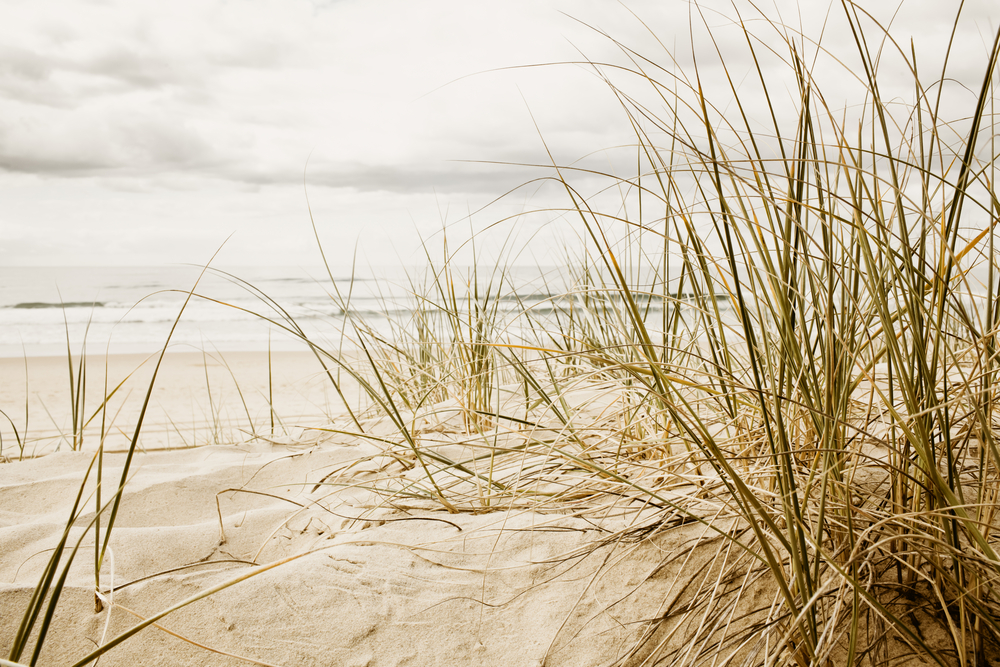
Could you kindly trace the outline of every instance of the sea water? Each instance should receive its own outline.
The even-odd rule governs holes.
[[[490,326],[503,338],[532,344],[538,326],[561,328],[560,316],[572,309],[578,318],[587,318],[587,308],[609,320],[604,325],[630,327],[620,293],[605,286],[614,284],[608,275],[600,279],[571,267],[512,266],[497,270],[454,268],[437,274],[425,267],[314,268],[292,267],[234,267],[204,271],[200,266],[135,267],[0,267],[0,357],[76,355],[86,347],[87,353],[149,353],[162,349],[168,338],[171,351],[306,351],[310,342],[326,350],[352,348],[364,337],[396,341],[401,333],[413,335],[417,320],[447,333],[444,311],[458,312],[466,323],[477,309],[489,311]],[[661,326],[664,301],[661,277],[636,275],[631,288],[652,334]],[[982,269],[970,272],[966,310],[979,311],[993,290],[987,288],[988,274]],[[715,306],[729,328],[739,325],[730,298],[717,294]],[[691,306],[691,294],[676,294],[669,300]],[[593,301],[604,298],[604,305],[596,308]]]
[[[77,354],[85,347],[89,353],[149,353],[161,349],[168,339],[171,351],[224,351],[309,350],[303,337],[327,349],[353,345],[359,335],[391,335],[392,327],[408,321],[420,306],[431,312],[450,305],[449,283],[454,286],[457,309],[467,311],[470,301],[465,288],[472,270],[452,272],[449,280],[441,275],[435,288],[433,273],[420,268],[382,267],[360,270],[348,268],[236,267],[205,271],[196,266],[154,266],[146,267],[0,267],[0,357],[43,356]],[[503,276],[477,275],[484,301],[502,291],[501,311],[509,314],[527,307],[543,313],[554,291],[566,290],[565,270],[515,267],[504,269]],[[367,334],[359,333],[359,323]]]
[[[0,357],[64,355],[68,347],[76,354],[85,343],[88,350],[115,353],[151,352],[163,347],[176,321],[177,327],[170,339],[170,349],[225,350],[290,350],[307,349],[299,338],[285,331],[292,319],[312,336],[323,338],[343,311],[336,296],[338,288],[355,292],[354,306],[364,311],[379,306],[361,286],[371,280],[342,272],[332,284],[326,272],[295,267],[240,267],[206,272],[195,287],[202,267],[184,266],[156,266],[148,267],[0,267]]]

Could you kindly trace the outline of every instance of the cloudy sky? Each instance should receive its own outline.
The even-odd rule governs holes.
[[[318,258],[306,204],[306,190],[321,237],[334,264],[348,261],[356,245],[365,261],[375,264],[418,257],[419,238],[432,239],[448,223],[457,231],[481,227],[520,210],[546,206],[552,194],[537,186],[524,187],[489,209],[476,211],[515,186],[544,174],[543,170],[495,163],[538,164],[548,160],[541,137],[562,164],[597,155],[610,170],[629,166],[607,149],[629,142],[630,129],[613,96],[591,69],[576,65],[496,70],[521,65],[580,60],[623,62],[616,45],[597,29],[665,63],[664,47],[677,50],[690,63],[690,5],[685,0],[524,0],[270,0],[4,0],[0,24],[0,265],[129,265],[204,261],[228,238],[220,260],[226,264],[316,265]],[[934,58],[944,46],[955,3],[921,0],[906,3],[892,30]],[[955,70],[974,84],[1000,14],[989,0],[968,1]],[[766,3],[766,10],[817,35],[829,4],[824,0],[803,0],[800,14],[794,2]],[[726,16],[757,16],[749,1],[701,3],[727,49]],[[538,253],[558,242],[567,229],[545,229],[545,216],[534,216],[516,231],[524,241],[536,233]],[[823,44],[849,46],[837,2]],[[862,4],[887,22],[893,13],[880,1]],[[739,77],[747,63],[736,53],[727,61]],[[722,73],[706,60],[702,76]],[[700,49],[707,45],[696,26],[693,33]]]

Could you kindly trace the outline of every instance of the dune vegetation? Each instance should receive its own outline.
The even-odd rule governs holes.
[[[703,537],[686,543],[688,570],[650,617],[632,620],[630,647],[617,655],[617,664],[860,665],[985,665],[1000,652],[1000,468],[1000,276],[994,226],[1000,211],[993,185],[996,154],[992,96],[1000,34],[985,48],[976,89],[955,90],[947,63],[931,72],[920,65],[918,48],[878,23],[856,4],[833,8],[850,31],[851,61],[836,62],[818,35],[803,35],[775,20],[735,16],[713,72],[736,73],[729,55],[737,48],[750,67],[747,77],[703,82],[704,61],[682,66],[669,52],[638,53],[619,41],[622,63],[585,62],[606,84],[634,133],[633,174],[605,173],[551,159],[546,181],[563,189],[565,206],[538,212],[572,221],[586,247],[560,275],[527,291],[501,262],[464,268],[448,253],[414,281],[408,308],[387,307],[379,325],[352,311],[350,294],[330,288],[343,311],[337,346],[309,339],[287,312],[261,292],[260,316],[309,344],[335,388],[360,387],[361,400],[344,391],[349,412],[315,431],[325,437],[362,439],[379,451],[323,477],[312,491],[315,504],[345,489],[364,489],[382,507],[437,513],[441,518],[519,511],[560,513],[596,523],[611,514],[624,520],[592,547],[640,543],[697,525]],[[123,470],[103,477],[92,499],[81,493],[29,604],[5,664],[36,664],[72,561],[92,551],[97,585],[142,424],[141,416]],[[248,568],[109,639],[76,664],[86,664],[173,611],[299,558],[296,554]],[[837,90],[853,91],[846,107],[823,93],[830,72]],[[906,84],[910,101],[882,96]]]

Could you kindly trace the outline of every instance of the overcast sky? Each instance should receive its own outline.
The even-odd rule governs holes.
[[[477,228],[547,199],[537,188],[526,188],[464,223],[463,218],[513,187],[543,173],[529,168],[475,162],[544,163],[547,159],[540,135],[563,164],[629,141],[630,127],[612,95],[590,69],[571,65],[490,72],[496,68],[585,59],[622,61],[614,44],[586,23],[666,63],[664,52],[635,16],[641,17],[667,47],[689,55],[689,4],[683,0],[510,0],[42,0],[4,0],[0,18],[0,265],[134,264],[203,262],[231,235],[220,259],[226,264],[316,265],[318,258],[306,206],[305,183],[320,234],[333,263],[345,263],[357,243],[364,261],[377,264],[418,259],[418,237],[430,238],[446,223]],[[907,1],[892,29],[933,56],[944,44],[957,1]],[[956,71],[975,84],[1000,13],[990,0],[967,1]],[[803,0],[801,18],[794,2],[781,2],[781,16],[817,34],[829,3]],[[754,17],[750,2],[704,2],[710,24],[727,24],[713,9]],[[539,233],[536,250],[542,253],[559,233],[530,228],[543,222],[536,215],[519,234]],[[835,19],[823,42],[848,44],[849,35]],[[887,21],[893,13],[881,1],[862,4]],[[747,66],[736,53],[729,64]],[[609,169],[621,166],[609,152]]]

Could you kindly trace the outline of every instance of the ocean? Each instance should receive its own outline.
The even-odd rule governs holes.
[[[88,351],[119,353],[148,353],[162,348],[186,298],[202,268],[192,266],[157,266],[145,267],[0,267],[0,357],[65,355],[68,343],[75,354],[86,343]],[[310,335],[322,337],[333,333],[331,323],[341,314],[325,271],[290,267],[238,267],[205,274],[187,307],[171,340],[171,350],[202,350],[239,351],[308,349],[299,341],[258,315],[280,320],[280,315],[260,295],[267,295],[288,312]],[[353,308],[375,310],[378,304],[362,286],[372,280],[360,278],[355,279]],[[335,276],[337,288],[349,290],[352,285],[348,271]],[[390,280],[381,289],[394,291]]]
[[[450,298],[427,288],[427,270],[407,268],[332,269],[333,282],[323,267],[238,267],[206,272],[170,340],[170,351],[308,351],[302,340],[283,329],[290,317],[309,339],[327,349],[351,348],[356,335],[345,315],[345,308],[375,334],[392,339],[394,328],[412,323],[412,313],[422,305],[432,318],[438,305]],[[161,349],[193,285],[201,272],[201,266],[134,267],[0,267],[0,357],[65,356],[68,347],[76,355],[86,346],[88,354],[109,352],[113,354],[150,353]],[[519,338],[530,323],[518,315],[528,308],[535,321],[553,322],[553,311],[568,308],[570,299],[582,303],[581,272],[559,267],[514,267],[503,269],[503,288],[489,271],[479,270],[480,298],[489,293],[499,314],[495,321],[510,337]],[[471,269],[454,270],[456,309],[467,314],[471,304],[464,285],[470,282]],[[662,303],[654,299],[643,304],[652,330],[658,329]],[[976,294],[987,295],[981,270],[973,272]],[[721,297],[716,301],[722,313],[731,312],[731,303]],[[417,294],[430,294],[430,300],[422,300]],[[347,342],[340,337],[347,326]]]
[[[286,312],[313,342],[336,347],[345,324],[343,305],[375,330],[388,334],[393,323],[404,320],[417,304],[411,277],[425,275],[418,269],[387,268],[369,269],[364,273],[339,267],[332,270],[333,283],[325,269],[293,267],[238,267],[206,272],[170,340],[171,351],[296,351],[309,349],[302,341],[265,317],[286,325]],[[64,356],[68,347],[76,355],[85,345],[88,353],[148,353],[161,349],[201,268],[196,266],[155,266],[147,267],[0,267],[0,357]],[[554,290],[565,289],[564,271],[532,269],[505,269],[507,281],[517,285],[518,298],[506,301],[503,307],[512,313],[522,304],[536,306]],[[488,277],[480,276],[480,285],[489,283]]]

